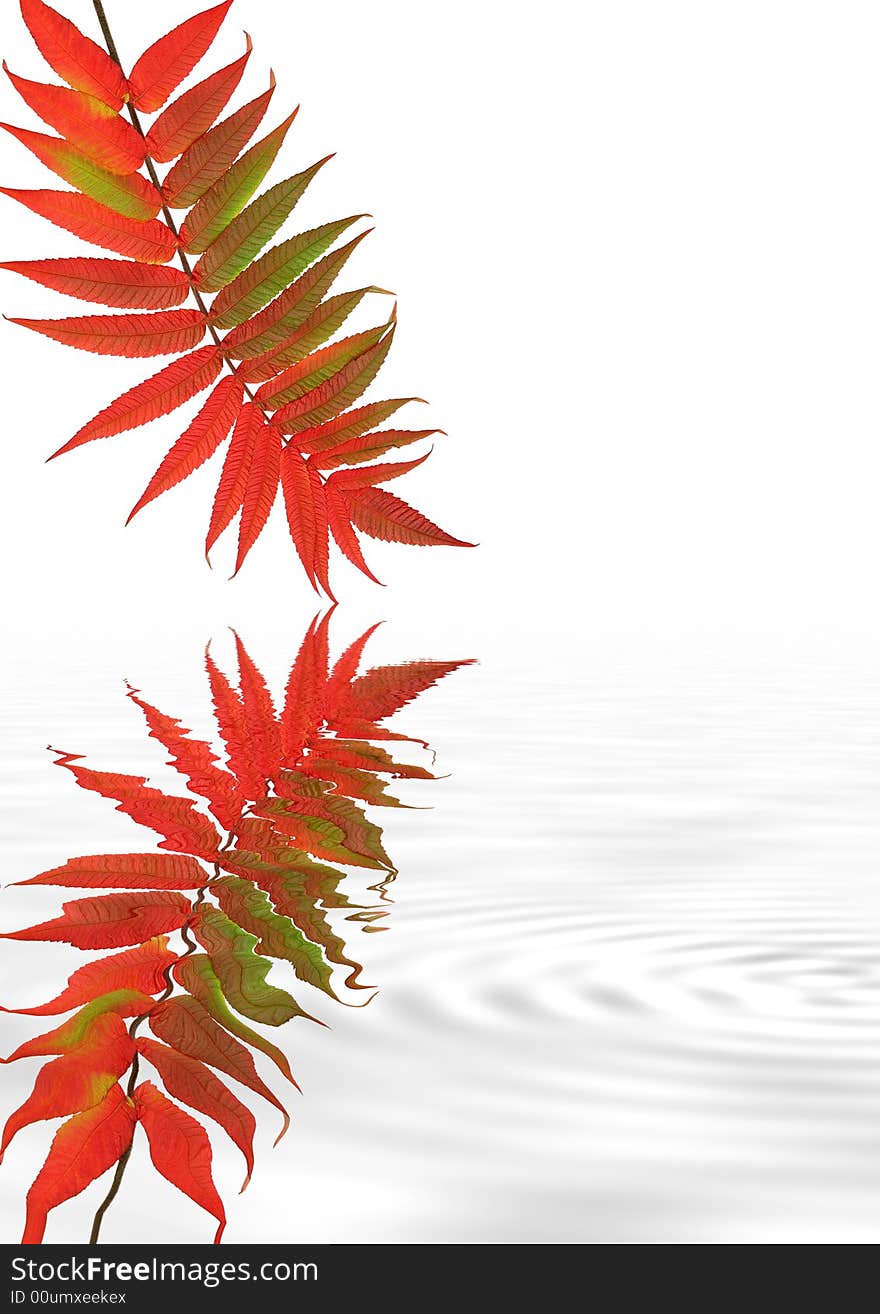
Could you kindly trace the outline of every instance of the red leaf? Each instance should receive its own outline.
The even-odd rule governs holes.
[[[3,1009],[4,1012],[37,1016],[50,1016],[66,1012],[87,1004],[100,995],[122,989],[136,990],[150,997],[162,991],[165,985],[164,973],[177,959],[178,955],[167,949],[167,939],[160,935],[139,946],[84,965],[71,975],[66,988],[50,1002],[29,1008]]]
[[[210,47],[233,0],[225,0],[220,4],[202,12],[183,22],[148,48],[137,61],[128,79],[134,103],[137,109],[152,113],[160,108],[171,93],[193,69]]]
[[[377,722],[388,718],[444,677],[468,662],[453,662],[417,661],[398,665],[388,665],[373,669],[355,681],[346,692],[339,696],[334,706],[334,717]]]
[[[237,574],[250,550],[262,531],[269,517],[278,491],[281,455],[281,436],[277,429],[263,423],[256,430],[243,498],[237,557],[233,574]]]
[[[281,481],[290,533],[301,561],[316,591],[319,583],[329,597],[333,597],[328,580],[328,520],[323,484],[317,471],[312,470],[292,445],[288,445],[281,454]]]
[[[216,1121],[228,1134],[244,1155],[248,1172],[241,1190],[247,1186],[253,1169],[253,1140],[256,1124],[253,1114],[203,1063],[147,1038],[141,1038],[136,1041],[136,1048],[156,1069],[170,1095]]]
[[[345,696],[349,687],[357,672],[365,647],[381,621],[368,629],[343,652],[334,665],[326,684],[326,704],[328,719],[333,714],[333,710]]]
[[[375,486],[405,475],[428,459],[433,449],[419,457],[406,461],[362,466],[337,472],[330,477],[327,486],[341,492],[354,488]]]
[[[239,794],[234,777],[217,765],[217,756],[206,742],[192,738],[178,720],[167,716],[139,698],[133,690],[128,695],[144,713],[150,733],[171,755],[170,764],[186,777],[189,789],[208,800],[215,815],[226,830],[234,830],[247,801]]]
[[[252,403],[246,403],[241,409],[233,432],[232,439],[222,471],[213,506],[205,547],[206,558],[219,536],[227,527],[242,506],[248,482],[249,469],[255,440],[264,423],[261,410]]]
[[[144,263],[163,264],[172,258],[177,249],[177,239],[167,225],[157,219],[141,220],[129,218],[90,198],[76,193],[42,189],[32,190],[0,188],[0,192],[19,202],[42,217],[88,242]]]
[[[117,1162],[130,1147],[135,1124],[134,1105],[115,1083],[100,1104],[68,1120],[56,1133],[46,1160],[28,1193],[26,1221],[22,1244],[39,1244],[43,1239],[47,1215],[51,1209],[78,1194]]]
[[[142,167],[145,155],[143,139],[129,122],[110,110],[99,100],[84,92],[28,80],[13,73],[3,61],[3,68],[18,93],[37,116],[104,169],[120,175],[131,174]]]
[[[175,309],[152,313],[124,315],[90,315],[48,320],[38,319],[10,318],[10,322],[18,324],[66,345],[99,354],[136,358],[172,354],[190,350],[204,337],[207,327],[204,315],[198,309]]]
[[[149,1025],[154,1034],[175,1050],[206,1063],[232,1077],[268,1101],[282,1113],[284,1121],[279,1138],[284,1135],[289,1125],[289,1118],[284,1107],[258,1075],[251,1056],[247,1049],[216,1022],[199,1002],[190,995],[174,997],[159,1005],[150,1015]]]
[[[162,933],[175,930],[184,924],[193,909],[191,903],[179,894],[168,892],[143,892],[90,897],[63,903],[63,916],[19,931],[0,934],[0,939],[65,942],[82,949],[114,948],[139,944]]]
[[[242,700],[212,660],[210,654],[206,652],[206,665],[218,728],[227,750],[229,765],[245,798],[255,799],[265,795],[265,781],[253,759],[247,721]]]
[[[139,824],[149,827],[164,837],[160,847],[184,852],[213,860],[222,839],[210,819],[197,810],[192,800],[171,795],[147,786],[143,777],[95,770],[75,765],[78,759],[72,755],[62,755],[56,763],[71,771],[80,787],[97,793],[103,797],[117,801],[117,810],[130,816]]]
[[[242,57],[211,75],[184,93],[163,111],[146,135],[146,153],[155,161],[164,162],[177,159],[194,141],[208,131],[227,103],[240,81],[252,50],[250,37],[246,35],[247,49]]]
[[[61,866],[15,884],[23,886],[49,885],[76,888],[195,890],[201,888],[208,878],[208,872],[192,857],[168,854],[147,853],[143,854],[117,854],[86,856],[73,859]]]
[[[280,735],[271,696],[264,679],[247,652],[239,636],[235,633],[235,639],[240,676],[241,700],[250,754],[255,770],[262,779],[274,779],[280,766]]]
[[[346,412],[322,424],[299,431],[296,440],[297,445],[304,454],[313,454],[330,449],[335,450],[343,444],[364,434],[376,424],[381,423],[397,410],[409,402],[422,400],[418,398],[404,398],[372,403]]]
[[[61,293],[87,301],[123,308],[138,309],[166,309],[182,304],[189,292],[189,283],[183,271],[176,268],[147,265],[121,260],[73,257],[43,260],[0,262],[0,268],[14,272]]]
[[[222,355],[215,346],[208,345],[176,360],[137,386],[125,392],[84,426],[65,444],[54,453],[51,459],[93,440],[114,435],[137,427],[174,410],[205,389],[216,379],[222,367]]]
[[[101,1102],[120,1075],[128,1069],[134,1056],[134,1044],[121,1017],[112,1012],[97,1018],[90,1030],[86,1042],[73,1051],[49,1062],[38,1072],[31,1096],[7,1119],[0,1145],[0,1162],[16,1132],[33,1123],[84,1111]]]
[[[213,1216],[219,1224],[213,1243],[218,1244],[226,1224],[224,1207],[214,1185],[211,1171],[212,1155],[209,1139],[202,1125],[169,1100],[150,1082],[145,1082],[136,1088],[134,1095],[137,1118],[147,1133],[152,1161],[161,1175]]]
[[[323,721],[325,706],[324,699],[328,668],[328,642],[329,614],[314,619],[303,641],[288,678],[281,720],[283,755],[286,763],[292,764],[298,761],[304,747]]]
[[[318,452],[310,458],[312,463],[324,472],[343,466],[358,466],[395,448],[409,445],[444,431],[438,430],[411,431],[390,429],[376,431],[364,434],[329,450]],[[296,440],[302,451],[301,435]]]
[[[162,189],[168,205],[176,208],[191,207],[224,174],[253,135],[262,120],[275,89],[274,77],[268,90],[241,108],[193,142],[169,172],[164,181]]]
[[[99,46],[81,32],[68,19],[40,0],[21,0],[22,16],[45,60],[63,80],[76,89],[93,95],[115,110],[120,110],[128,91],[124,76],[118,64]]]
[[[383,540],[418,545],[441,545],[471,547],[475,545],[452,537],[408,504],[385,490],[370,487],[345,490],[343,496],[353,524],[372,537]]]
[[[324,488],[329,524],[333,537],[341,551],[360,571],[377,584],[382,584],[368,567],[350,520],[345,501],[329,480]]]
[[[229,375],[219,382],[200,411],[183,434],[171,448],[127,519],[126,524],[148,503],[187,477],[209,459],[226,438],[240,411],[243,397],[242,385],[235,376]]]

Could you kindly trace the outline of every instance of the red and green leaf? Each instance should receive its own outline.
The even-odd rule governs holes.
[[[103,167],[65,140],[0,122],[1,127],[23,145],[46,167],[89,198],[130,219],[145,221],[155,217],[161,206],[161,195],[150,181],[138,173],[119,175]]]
[[[121,1074],[127,1070],[134,1055],[134,1044],[121,1017],[113,1013],[108,1013],[95,1021],[83,1043],[70,1053],[64,1053],[44,1066],[37,1075],[31,1096],[7,1119],[0,1145],[0,1162],[17,1132],[35,1122],[52,1119],[87,1110],[103,1100]]]
[[[296,110],[264,138],[253,146],[218,179],[192,209],[180,229],[180,243],[189,253],[199,253],[207,250],[245,206],[259,186],[275,159],[295,116]]]
[[[76,970],[70,977],[66,988],[57,996],[46,1004],[23,1008],[1,1010],[7,1012],[39,1016],[49,1016],[66,1012],[90,1002],[97,996],[120,990],[133,990],[148,996],[159,994],[167,984],[165,975],[178,956],[167,948],[167,937],[159,936],[148,940],[138,946],[85,965]]]
[[[185,208],[194,205],[216,181],[224,175],[259,126],[274,92],[274,79],[267,90],[195,140],[184,152],[167,175],[162,186],[163,195],[168,205],[174,208]]]
[[[113,1084],[101,1102],[65,1122],[55,1135],[47,1158],[27,1195],[27,1214],[22,1244],[39,1244],[43,1239],[48,1212],[77,1195],[121,1159],[130,1147],[136,1122],[133,1102],[126,1097],[118,1084]]]
[[[131,124],[97,98],[85,92],[32,81],[14,74],[3,61],[3,68],[19,95],[35,114],[96,164],[115,174],[130,175],[143,165],[145,157],[144,140]]]

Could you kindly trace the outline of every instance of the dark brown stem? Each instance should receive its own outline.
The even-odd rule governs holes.
[[[118,1162],[109,1191],[95,1214],[89,1239],[89,1244],[94,1245],[98,1243],[101,1225],[106,1212],[119,1190],[123,1176],[131,1155],[132,1146],[130,1145]]]

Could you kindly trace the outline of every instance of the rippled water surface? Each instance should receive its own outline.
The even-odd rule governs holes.
[[[229,1240],[724,1242],[877,1241],[880,1237],[878,868],[880,864],[880,685],[869,672],[807,655],[733,665],[715,658],[618,661],[588,652],[505,654],[497,644],[478,666],[458,672],[401,716],[401,727],[432,739],[445,780],[408,786],[407,801],[433,810],[386,814],[386,840],[400,870],[384,935],[349,927],[350,942],[381,994],[366,1009],[323,1011],[332,1030],[294,1024],[283,1038],[301,1086],[292,1131],[273,1152],[274,1121],[263,1117],[253,1183],[239,1200],[236,1152],[218,1146],[218,1175],[230,1206]],[[4,881],[19,879],[74,854],[126,848],[135,830],[107,804],[80,794],[42,751],[47,738],[89,755],[91,765],[149,771],[157,762],[114,677],[73,679],[54,691],[24,672],[4,743]],[[106,1240],[204,1240],[205,1216],[152,1176],[141,1155],[107,1219]],[[34,996],[66,978],[73,950],[17,945],[3,950],[3,998]],[[2,1239],[19,1233],[22,1193],[45,1149],[45,1126],[23,1133],[3,1167]],[[194,679],[165,674],[164,707],[199,725],[209,712]],[[53,915],[55,891],[6,891],[4,928]],[[83,1221],[104,1191],[99,1187],[54,1214],[48,1240],[82,1240]],[[31,1076],[4,1068],[4,1105],[24,1093]],[[29,1033],[10,1019],[9,1036]]]

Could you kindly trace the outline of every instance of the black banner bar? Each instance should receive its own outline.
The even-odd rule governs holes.
[[[260,1309],[325,1308],[328,1297],[357,1301],[357,1307],[399,1295],[417,1304],[428,1293],[449,1298],[478,1288],[498,1296],[510,1291],[521,1299],[578,1278],[582,1261],[579,1246],[427,1245],[296,1245],[148,1246],[133,1244],[91,1246],[1,1246],[0,1312],[43,1308],[150,1310],[152,1314],[181,1310],[204,1311],[242,1308],[254,1314]]]

